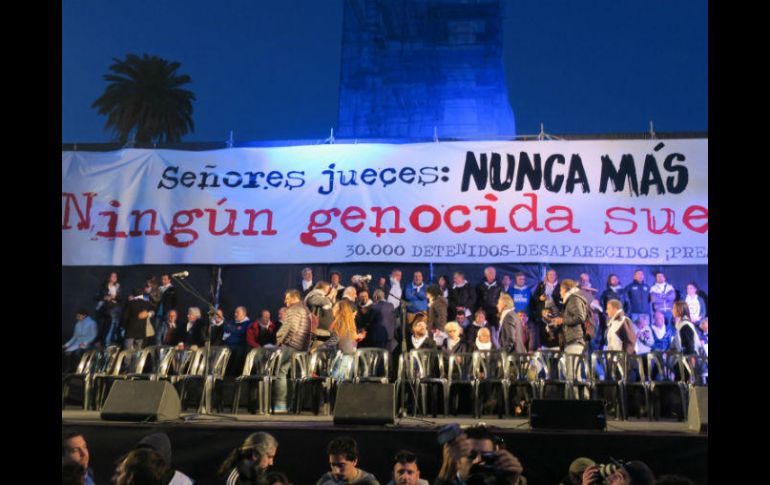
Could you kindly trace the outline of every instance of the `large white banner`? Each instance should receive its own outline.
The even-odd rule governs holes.
[[[62,265],[201,264],[387,262],[533,262],[659,264],[708,264],[708,139],[691,140],[622,140],[503,142],[452,142],[409,144],[351,144],[264,148],[238,148],[201,152],[133,149],[110,152],[62,152]]]

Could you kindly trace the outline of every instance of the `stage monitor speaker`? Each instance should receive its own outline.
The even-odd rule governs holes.
[[[393,424],[395,420],[395,385],[378,383],[341,383],[337,391],[334,409],[334,424]]]
[[[126,421],[166,421],[180,419],[181,405],[179,396],[173,385],[166,381],[130,380],[119,380],[114,383],[109,393],[100,415],[103,420]]]
[[[700,433],[708,431],[708,387],[691,387],[689,391],[688,418],[688,430]]]
[[[532,400],[530,412],[530,426],[534,429],[602,430],[606,429],[606,418],[603,402],[599,400]]]

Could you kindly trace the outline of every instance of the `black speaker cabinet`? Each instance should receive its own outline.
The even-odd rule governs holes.
[[[101,418],[105,420],[126,421],[166,421],[179,419],[181,408],[180,398],[175,388],[168,381],[126,380],[119,380],[114,383],[109,393],[101,412]]]
[[[691,387],[689,391],[688,420],[688,427],[690,431],[699,432],[708,432],[708,387],[699,387]]]
[[[334,409],[334,424],[393,424],[395,420],[395,384],[369,383],[341,383],[337,391]]]
[[[532,400],[530,416],[530,426],[534,429],[600,430],[604,430],[606,426],[606,416],[603,402],[599,400]]]

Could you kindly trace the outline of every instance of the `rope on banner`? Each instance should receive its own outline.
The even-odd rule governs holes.
[[[222,284],[221,274],[222,268],[223,267],[219,266],[217,268],[217,277],[216,284],[217,282],[214,304],[215,308],[219,309],[220,297],[220,291]]]
[[[651,139],[655,140],[656,138],[657,140],[657,136],[654,130],[654,125],[652,120],[650,120],[649,125],[649,132]]]
[[[229,138],[226,142],[227,148],[233,148],[234,144],[234,137],[233,130],[230,130],[229,134]]]
[[[434,130],[433,139],[434,143],[438,143],[439,142],[438,137],[437,130],[437,126],[434,126]]]

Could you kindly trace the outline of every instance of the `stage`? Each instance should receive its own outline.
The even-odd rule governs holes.
[[[672,421],[653,421],[630,419],[625,421],[607,420],[607,431],[566,431],[532,430],[526,419],[499,419],[495,416],[473,419],[468,417],[406,418],[385,426],[334,426],[331,416],[299,415],[278,415],[224,414],[235,419],[202,416],[186,421],[155,423],[101,421],[98,411],[62,410],[62,433],[76,430],[83,433],[89,445],[92,466],[99,480],[108,481],[117,459],[147,434],[161,430],[169,434],[172,443],[175,467],[202,484],[221,483],[215,472],[230,450],[238,445],[250,433],[262,429],[274,435],[280,443],[275,462],[275,469],[284,471],[295,485],[313,484],[329,468],[325,448],[329,440],[343,434],[352,436],[359,442],[360,454],[359,467],[376,475],[383,485],[390,480],[390,460],[400,448],[410,449],[419,455],[422,477],[432,482],[440,466],[440,450],[436,440],[436,431],[445,424],[455,422],[465,426],[482,422],[496,429],[505,440],[508,449],[522,461],[529,484],[554,484],[565,475],[571,461],[580,456],[587,456],[604,463],[611,457],[623,460],[640,459],[649,464],[656,474],[680,473],[702,484],[707,483],[707,435],[688,431],[687,423]],[[193,413],[184,412],[182,418],[191,418]]]

